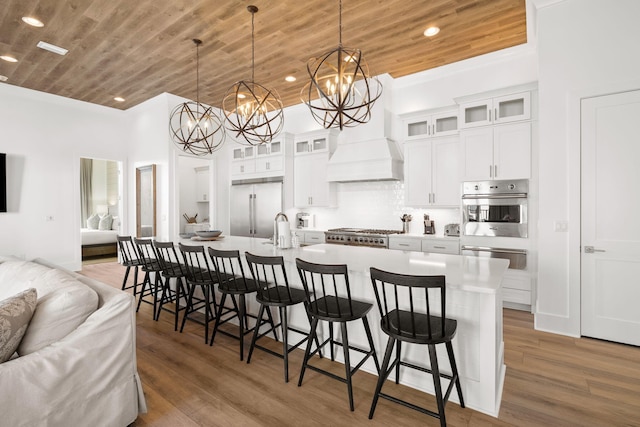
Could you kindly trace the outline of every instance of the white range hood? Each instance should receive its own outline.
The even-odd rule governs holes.
[[[380,138],[358,142],[340,143],[328,163],[327,180],[333,182],[370,181],[391,180],[403,180],[403,159],[395,141],[385,138]]]

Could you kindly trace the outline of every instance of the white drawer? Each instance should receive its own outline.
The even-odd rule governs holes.
[[[426,239],[422,241],[421,251],[426,252],[434,253],[453,254],[459,254],[459,241],[455,240],[454,241],[444,240],[430,239]]]
[[[419,239],[403,238],[394,238],[389,240],[389,249],[401,250],[408,251],[421,251],[421,242]]]
[[[523,290],[516,289],[504,288],[502,293],[504,302],[518,303],[520,304],[531,305],[531,292]]]
[[[531,292],[531,280],[530,276],[526,271],[510,269],[507,269],[503,277],[503,282],[502,284],[503,288],[514,289]]]

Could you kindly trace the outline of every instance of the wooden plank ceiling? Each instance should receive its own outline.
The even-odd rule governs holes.
[[[0,13],[0,55],[11,55],[18,59],[17,64],[0,60],[0,74],[9,78],[6,83],[111,107],[126,109],[164,92],[196,100],[196,51],[192,39],[199,38],[203,41],[200,51],[200,101],[218,107],[225,93],[235,81],[251,79],[251,16],[245,6],[255,4],[260,10],[255,16],[255,81],[278,92],[285,106],[300,103],[300,90],[307,80],[306,64],[308,59],[336,47],[338,43],[338,1],[318,0],[245,0],[41,0],[4,0]],[[387,73],[396,78],[520,44],[526,43],[525,0],[343,0],[343,46],[361,49],[373,75]],[[65,57],[35,47],[40,40],[69,49]],[[22,16],[35,16],[46,24],[41,29],[22,23]],[[430,25],[438,25],[442,31],[433,38],[423,37],[423,31]],[[298,80],[292,84],[284,81],[286,75],[294,75]],[[127,101],[119,103],[112,99],[121,95]]]

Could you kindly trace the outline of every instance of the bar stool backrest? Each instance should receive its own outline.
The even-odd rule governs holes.
[[[186,269],[182,264],[180,258],[173,242],[162,242],[154,241],[153,245],[156,250],[156,252],[161,269],[166,274],[173,277],[180,277],[186,275]]]
[[[350,317],[354,315],[352,299],[347,270],[347,265],[343,264],[336,265],[320,264],[308,262],[296,257],[296,264],[301,281],[304,287],[309,305],[309,310],[313,313],[320,313],[325,316],[339,319],[346,316]],[[348,304],[336,304],[337,298],[342,298],[347,300]]]
[[[279,256],[260,256],[245,252],[245,257],[249,266],[252,277],[257,285],[257,296],[264,301],[271,301],[275,303],[284,303],[292,299],[291,291],[287,277],[283,257]],[[278,292],[279,289],[284,290],[284,292]]]
[[[446,292],[444,275],[424,276],[405,275],[383,271],[372,267],[370,270],[371,280],[374,288],[377,304],[382,320],[381,326],[387,331],[392,331],[392,335],[404,340],[421,343],[437,339],[445,335],[445,322]],[[433,306],[437,307],[437,298],[429,293],[429,289],[435,289],[440,298],[440,313],[434,313]]]
[[[211,271],[204,247],[205,246],[190,246],[179,243],[179,248],[183,258],[186,275],[187,280],[193,283],[204,283],[208,284],[212,283],[216,283],[215,273]]]
[[[149,271],[160,271],[161,269],[158,259],[158,257],[152,242],[152,239],[147,239],[133,238],[135,244],[137,249],[139,260],[141,261],[143,268]]]
[[[214,266],[217,276],[219,286],[232,291],[247,291],[248,287],[239,251],[237,250],[219,250],[212,248],[208,248],[208,252]]]
[[[122,265],[127,266],[133,266],[139,264],[139,258],[138,253],[134,244],[131,236],[123,236],[117,235],[117,241]]]

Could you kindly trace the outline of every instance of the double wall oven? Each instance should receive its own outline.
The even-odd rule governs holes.
[[[494,237],[528,238],[528,202],[529,184],[528,180],[503,180],[499,181],[463,182],[462,211],[463,222],[462,231],[463,236],[478,236],[480,244],[463,244],[460,251],[464,255],[510,259],[509,269],[524,270],[527,264],[527,251],[522,249],[514,249],[494,246],[492,242]]]

